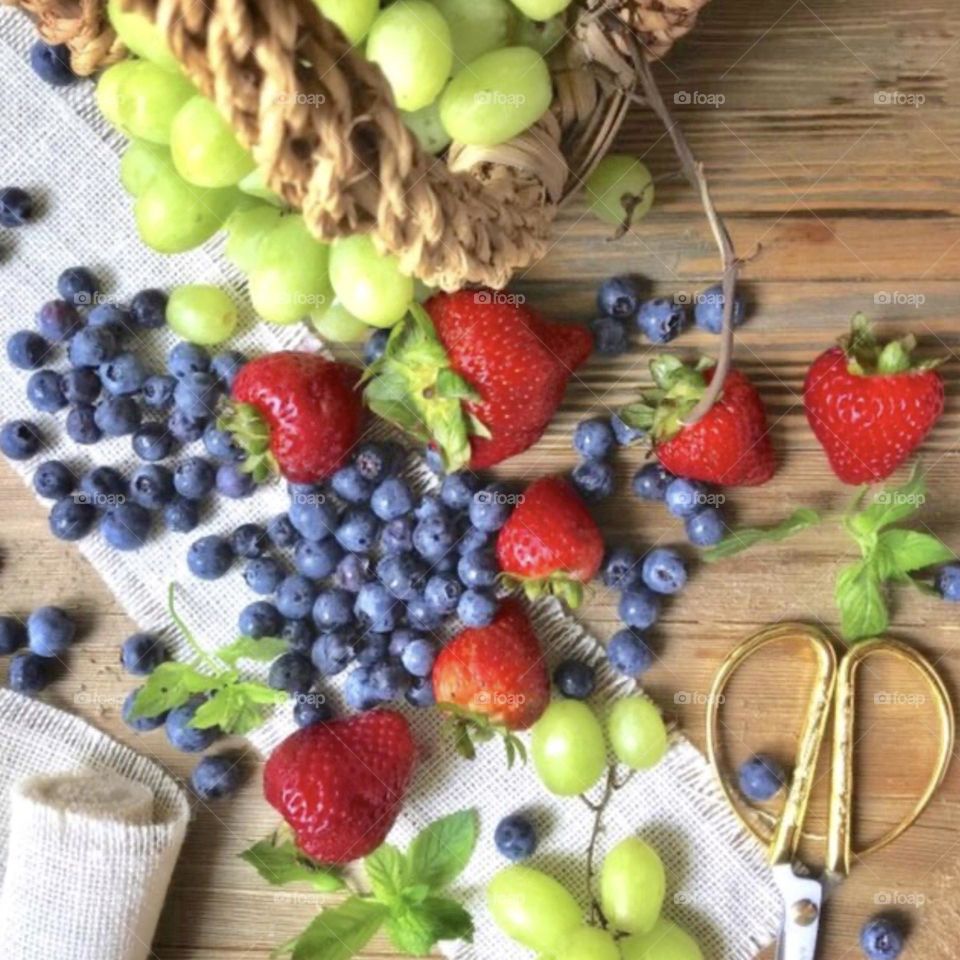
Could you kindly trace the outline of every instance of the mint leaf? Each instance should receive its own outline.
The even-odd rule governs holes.
[[[434,891],[441,890],[452,882],[466,866],[476,845],[478,829],[476,811],[466,810],[439,819],[421,831],[412,843],[408,852],[409,872],[412,882],[427,884]]]
[[[821,516],[814,510],[807,508],[799,508],[785,520],[775,526],[744,528],[732,532],[715,546],[702,551],[701,558],[707,562],[715,562],[740,553],[759,543],[766,542],[779,542],[821,522]]]
[[[202,729],[217,726],[225,733],[247,734],[261,725],[264,721],[267,706],[283,703],[288,699],[288,694],[254,681],[232,682],[218,689],[198,708],[189,726]]]
[[[403,853],[397,847],[385,842],[364,860],[365,869],[376,899],[390,906],[401,897],[407,884],[407,862]]]
[[[882,581],[874,564],[867,560],[862,560],[843,569],[837,579],[835,595],[841,616],[841,631],[844,638],[850,641],[855,641],[874,637],[884,632],[889,624],[889,616],[883,592]]]
[[[445,898],[431,897],[418,904],[409,906],[392,914],[388,922],[388,930],[393,944],[403,953],[418,956],[430,954],[439,940],[472,940],[474,928],[471,916],[458,902]]]
[[[231,667],[236,665],[237,661],[244,659],[259,662],[271,662],[279,656],[288,650],[288,644],[282,639],[275,637],[268,637],[256,638],[249,636],[240,636],[236,641],[216,651],[217,657]]]
[[[279,886],[299,882],[308,883],[315,890],[322,893],[333,892],[344,888],[344,883],[340,876],[332,869],[315,863],[300,853],[291,841],[276,845],[269,840],[261,840],[240,854],[240,858],[252,866],[269,885]]]
[[[886,487],[874,495],[873,503],[865,509],[846,519],[846,526],[850,533],[863,546],[865,541],[885,528],[908,518],[924,504],[926,497],[926,482],[916,467],[907,482],[897,487]]]
[[[878,538],[876,560],[881,577],[885,579],[901,579],[910,572],[946,563],[956,559],[954,552],[933,535],[913,530],[894,529],[882,532]]]
[[[337,907],[322,911],[298,938],[293,949],[292,960],[348,960],[365,947],[389,915],[387,907],[373,900],[352,897]]]
[[[134,701],[132,709],[132,718],[158,716],[185,703],[194,695],[207,692],[218,685],[218,679],[202,673],[188,664],[172,661],[159,664],[146,680]]]
[[[451,940],[460,939],[472,942],[474,931],[474,926],[472,918],[468,911],[457,902],[447,898],[432,897],[424,901],[422,908],[430,916],[436,932],[438,940]]]

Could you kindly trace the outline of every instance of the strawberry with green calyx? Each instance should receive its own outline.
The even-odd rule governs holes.
[[[276,470],[288,481],[298,483],[316,483],[325,479],[342,466],[360,436],[364,411],[358,387],[361,372],[350,366],[328,360],[319,354],[302,351],[282,351],[263,356],[245,364],[236,376],[231,391],[233,408],[217,422],[219,427],[229,431],[247,455],[241,467],[260,483]]]
[[[755,486],[766,482],[775,474],[776,463],[762,400],[750,381],[736,369],[729,372],[718,400],[698,422],[686,426],[685,421],[704,394],[714,374],[713,362],[702,358],[695,367],[687,365],[673,355],[661,355],[649,364],[656,388],[643,392],[641,400],[620,410],[620,417],[629,426],[648,431],[658,458],[663,467],[675,475],[723,486]]]
[[[583,501],[569,482],[564,477],[547,477],[536,481],[528,487],[496,539],[496,553],[503,581],[513,586],[520,586],[531,601],[549,593],[556,596],[573,609],[582,603],[583,586],[596,576],[603,559],[604,547],[601,533]]]
[[[421,307],[416,305],[391,333],[384,355],[366,371],[365,401],[374,412],[439,450],[447,470],[487,468],[530,447],[539,440],[559,405],[572,372],[588,358],[593,339],[584,326],[551,324],[517,298],[487,290],[464,290],[457,293],[434,295]]]
[[[917,343],[912,335],[883,344],[876,339],[865,316],[858,314],[853,320],[851,332],[839,345],[821,354],[809,368],[804,387],[804,402],[809,424],[825,452],[835,474],[845,483],[856,484],[884,479],[909,458],[935,424],[944,409],[944,381],[937,368],[941,359],[918,361],[911,355]]]

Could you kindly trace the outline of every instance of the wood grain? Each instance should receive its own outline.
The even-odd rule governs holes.
[[[956,79],[960,76],[960,7],[946,0],[912,4],[882,0],[855,0],[841,5],[818,0],[715,0],[693,34],[657,73],[670,104],[677,93],[699,102],[676,107],[742,255],[762,247],[744,271],[755,314],[738,339],[737,360],[767,398],[782,466],[775,480],[760,490],[731,491],[725,508],[734,522],[769,522],[801,504],[839,511],[850,495],[831,475],[805,423],[799,394],[806,365],[862,309],[893,330],[913,330],[927,352],[945,354],[950,396],[947,413],[924,449],[931,494],[921,522],[960,549],[958,351],[960,132]],[[832,579],[854,551],[834,527],[823,527],[782,548],[762,549],[714,568],[698,568],[688,592],[671,604],[654,638],[660,657],[649,677],[649,691],[702,745],[704,696],[718,662],[738,639],[768,622],[801,618],[836,629]],[[263,957],[307,923],[323,900],[306,894],[268,891],[235,856],[274,823],[253,779],[237,801],[197,811],[154,945],[157,960],[250,960]],[[48,536],[43,512],[5,466],[0,473],[3,608],[19,612],[53,599],[82,613],[86,638],[48,698],[156,757],[178,775],[187,774],[193,762],[169,750],[159,736],[139,740],[118,721],[119,706],[130,685],[117,665],[117,646],[133,628],[83,559]],[[549,257],[519,280],[515,288],[544,310],[564,319],[589,319],[598,281],[613,272],[638,272],[659,294],[692,293],[718,277],[715,251],[697,200],[682,182],[666,182],[649,217],[616,244],[576,201],[563,211]],[[898,844],[859,865],[829,903],[821,960],[857,958],[856,935],[864,919],[891,902],[912,927],[911,957],[939,960],[955,957],[960,904],[957,891],[959,764],[929,811]],[[919,789],[933,756],[930,706],[916,701],[913,680],[879,665],[869,668],[860,701],[864,719],[857,763],[860,844],[892,825]],[[790,762],[803,697],[804,658],[783,652],[754,667],[730,692],[726,720],[727,747],[734,762],[756,749],[770,750]],[[571,466],[570,431],[580,417],[617,408],[645,381],[649,350],[639,344],[626,359],[591,362],[577,377],[561,413],[539,446],[503,467],[503,474],[523,479]],[[960,619],[955,608],[909,593],[897,593],[894,635],[918,645],[936,661],[954,693],[960,673]],[[645,546],[682,541],[682,531],[658,508],[631,498],[628,483],[643,454],[632,452],[619,457],[617,496],[597,512],[610,538]],[[677,168],[661,129],[638,107],[623,132],[618,148],[643,155],[658,177]],[[602,638],[617,629],[612,597],[597,590],[582,615]],[[677,347],[684,353],[712,350],[714,339],[691,333]],[[823,775],[813,829],[822,829]],[[378,939],[366,956],[386,957],[389,947]],[[894,693],[895,705],[876,704],[877,692]],[[876,103],[878,93],[918,105]]]

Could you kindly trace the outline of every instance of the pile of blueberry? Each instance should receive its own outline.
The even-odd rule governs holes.
[[[695,546],[703,548],[714,546],[723,539],[726,527],[719,505],[722,501],[722,496],[708,486],[697,481],[674,476],[657,463],[650,463],[638,470],[633,479],[633,492],[643,500],[664,502],[669,512],[674,516],[682,519],[688,540]]]
[[[316,681],[351,669],[344,686],[345,702],[355,710],[402,698],[416,706],[433,705],[431,674],[438,648],[429,634],[455,615],[463,626],[483,627],[493,620],[497,606],[494,590],[498,569],[492,539],[510,515],[513,499],[501,485],[484,487],[472,473],[451,473],[443,478],[438,494],[416,495],[401,474],[406,452],[393,444],[368,442],[323,486],[289,484],[290,507],[266,525],[244,524],[228,536],[205,536],[191,544],[187,564],[195,576],[209,581],[223,576],[236,562],[244,562],[244,582],[261,597],[240,611],[238,626],[241,634],[255,638],[278,636],[287,640],[290,649],[271,664],[268,683],[297,697],[294,717],[301,725],[326,719],[325,702],[311,703]]]
[[[66,412],[65,431],[75,443],[92,446],[103,438],[130,436],[133,451],[144,463],[127,479],[112,467],[99,467],[81,475],[59,460],[41,462],[33,476],[37,494],[55,501],[50,514],[50,529],[59,540],[80,540],[98,523],[105,540],[116,549],[129,550],[143,546],[157,515],[172,531],[189,532],[200,522],[200,503],[214,491],[231,498],[247,497],[255,487],[250,477],[238,468],[244,454],[214,420],[215,407],[245,361],[240,354],[230,350],[212,356],[201,346],[182,341],[171,348],[164,373],[150,372],[133,348],[145,331],[165,326],[166,295],[151,288],[136,294],[128,307],[101,300],[98,280],[83,266],[65,270],[58,279],[59,298],[44,304],[37,315],[37,330],[21,330],[9,336],[6,355],[14,367],[31,372],[26,385],[27,400],[42,414]],[[43,444],[42,430],[30,420],[12,420],[0,427],[0,451],[13,460],[27,460],[38,454]],[[193,455],[174,464],[164,465],[182,446],[202,439],[211,459]],[[69,368],[55,370],[53,363],[60,348],[64,346]]]
[[[652,343],[663,344],[670,342],[692,323],[687,304],[679,301],[662,297],[643,300],[639,278],[627,275],[609,278],[600,287],[598,293],[599,317],[590,324],[594,334],[597,353],[608,356],[618,356],[628,351],[631,331],[633,326]],[[693,297],[692,322],[701,329],[716,334],[721,333],[724,303],[722,285],[716,284],[705,289]],[[735,294],[733,320],[735,326],[741,325],[745,318],[745,304],[740,294]]]
[[[56,676],[57,668],[74,643],[77,633],[76,623],[67,612],[57,606],[42,606],[30,613],[26,620],[10,615],[0,616],[0,655],[14,655],[9,668],[9,685],[14,691],[32,696],[41,692]]]

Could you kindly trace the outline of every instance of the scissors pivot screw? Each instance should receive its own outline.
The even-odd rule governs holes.
[[[795,902],[792,906],[793,918],[794,922],[800,926],[809,926],[817,921],[819,914],[819,908],[814,902],[808,899],[803,899]]]

